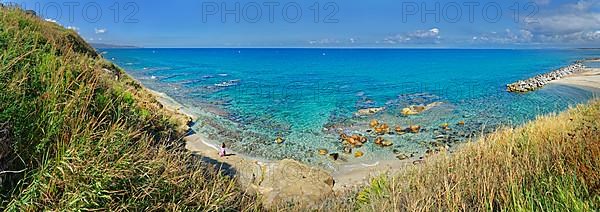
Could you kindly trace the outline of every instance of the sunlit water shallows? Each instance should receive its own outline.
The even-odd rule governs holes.
[[[399,154],[421,156],[429,148],[436,145],[455,146],[471,138],[507,125],[517,125],[533,119],[538,115],[562,111],[569,106],[586,101],[598,94],[593,92],[571,87],[551,85],[527,94],[515,94],[504,91],[506,84],[567,65],[575,60],[599,55],[600,51],[566,50],[416,50],[332,49],[107,49],[105,57],[113,60],[149,88],[165,93],[202,114],[194,130],[206,135],[215,143],[225,142],[234,150],[252,156],[271,159],[291,158],[332,169],[339,163],[368,162],[383,159],[392,159]],[[370,121],[374,119],[389,126],[391,132],[398,126],[403,129],[411,125],[423,126],[420,133],[391,133],[381,136],[394,144],[390,147],[381,147],[373,143],[378,136],[371,132]],[[363,146],[352,150],[364,152],[364,157],[355,158],[354,154],[344,154],[344,147],[339,138],[341,133],[366,135],[369,141]],[[402,109],[413,105],[436,106],[417,115],[405,116],[401,114]],[[358,116],[359,109],[385,107],[375,115]],[[335,162],[328,157],[319,154],[319,149],[326,149],[330,153],[340,153],[341,159]],[[449,130],[440,128],[446,122]],[[285,142],[276,144],[277,137]]]

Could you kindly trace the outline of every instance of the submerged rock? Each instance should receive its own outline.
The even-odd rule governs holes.
[[[396,133],[400,135],[404,134],[405,133],[405,129],[400,126],[396,126],[395,129]]]
[[[388,125],[384,123],[382,124],[381,124],[374,129],[377,134],[381,135],[388,134],[390,131],[390,129]]]
[[[443,104],[443,102],[434,102],[427,105],[415,105],[405,108],[402,109],[401,114],[405,116],[414,115],[416,115],[431,109],[435,107],[437,107]]]
[[[385,107],[379,107],[377,108],[373,108],[361,109],[355,114],[359,116],[364,116],[373,115],[382,111],[385,110]]]
[[[320,155],[327,155],[328,154],[328,150],[326,149],[319,149],[318,151]]]
[[[388,147],[393,145],[393,143],[392,142],[388,140],[384,140],[381,145],[383,147]]]
[[[338,160],[339,158],[339,153],[333,153],[329,155],[333,160]]]
[[[419,133],[421,129],[421,126],[417,125],[411,125],[409,128],[410,132],[415,133]]]
[[[353,136],[348,136],[347,134],[343,133],[341,134],[340,135],[340,139],[344,145],[350,145],[353,147],[359,147],[361,146],[369,140],[364,136],[356,134],[351,135]]]
[[[401,112],[401,114],[405,116],[414,115],[418,114],[418,112],[414,111],[410,108],[403,108]]]
[[[382,143],[385,139],[381,137],[377,137],[374,142],[376,145],[382,145]]]
[[[440,125],[440,129],[441,128],[445,130],[448,130],[449,128],[449,124],[447,123],[443,123],[445,124]]]
[[[372,128],[374,128],[378,126],[379,124],[378,120],[371,120],[370,124],[368,125]]]
[[[378,137],[376,138],[374,143],[379,146],[384,147],[388,147],[393,145],[393,143],[391,141],[387,140],[382,137]]]
[[[275,139],[275,143],[278,144],[282,144],[285,140],[283,138],[279,137]]]

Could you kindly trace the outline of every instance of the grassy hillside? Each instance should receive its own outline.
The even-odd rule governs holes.
[[[129,210],[263,210],[255,197],[247,195],[237,187],[234,181],[203,165],[181,146],[187,118],[165,110],[149,93],[117,67],[103,59],[74,32],[16,10],[0,9],[0,209],[15,210],[94,210],[98,209]],[[383,176],[372,180],[371,185],[327,201],[320,205],[321,210],[404,211],[422,210],[443,211],[473,210],[494,211],[500,210],[517,211],[545,210],[554,211],[586,211],[600,208],[600,101],[596,100],[555,116],[542,117],[520,128],[500,130],[464,147],[455,154],[440,154],[429,157],[423,164],[410,167],[395,176]],[[290,204],[275,209],[304,210],[299,206]]]
[[[125,75],[120,69],[103,59],[75,32],[26,14],[19,10],[2,8],[0,14],[0,148],[0,180],[0,207],[11,210],[70,209],[82,210],[101,209],[207,209],[216,210],[250,208],[254,206],[254,201],[238,190],[232,180],[219,175],[216,171],[204,168],[183,148],[181,140],[186,122],[185,117],[165,111],[140,85]]]
[[[582,105],[556,116],[541,117],[521,128],[501,130],[466,146],[454,154],[442,154],[431,157],[423,165],[412,167],[393,177],[384,176],[374,180],[370,187],[364,189],[357,194],[357,208],[376,211],[419,211],[423,210],[440,211],[585,211],[599,210],[600,204],[600,101],[596,100],[586,105]]]

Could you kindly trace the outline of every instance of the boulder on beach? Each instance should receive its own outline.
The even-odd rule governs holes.
[[[410,157],[403,153],[401,154],[399,154],[395,157],[400,160],[405,160],[409,158]]]
[[[271,165],[267,170],[264,176],[264,180],[260,184],[255,186],[264,198],[263,202],[268,205],[283,203],[294,201],[311,204],[315,204],[327,197],[333,194],[334,179],[330,174],[319,168],[311,167],[294,160],[285,159],[275,164]]]

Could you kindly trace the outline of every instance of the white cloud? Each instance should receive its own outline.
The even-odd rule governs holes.
[[[521,26],[522,30],[528,32],[522,35],[521,39],[541,43],[581,43],[579,44],[591,43],[596,44],[600,39],[600,14],[600,0],[580,0],[576,2],[564,4],[554,10],[541,14],[534,18],[526,18]]]
[[[600,1],[596,0],[581,0],[576,3],[572,4],[567,4],[566,7],[572,9],[579,11],[586,11],[600,3]]]
[[[355,44],[360,39],[356,38],[341,39],[327,38],[323,38],[325,39],[311,40],[307,42],[311,45],[328,45],[347,44]]]
[[[433,28],[429,30],[429,32],[434,34],[437,35],[439,34],[440,30],[437,28]]]
[[[506,30],[502,33],[497,32],[483,33],[477,36],[472,37],[471,42],[474,43],[481,43],[488,44],[486,43],[501,44],[518,44],[529,43],[533,41],[533,35],[530,31],[522,29],[515,32],[509,29],[504,29]]]
[[[595,31],[575,32],[575,33],[555,35],[540,35],[539,38],[542,42],[553,43],[589,43],[593,42],[595,43],[600,42],[600,29]]]
[[[65,28],[70,29],[75,31],[79,31],[80,29],[78,27],[72,26],[68,26]]]
[[[46,19],[45,20],[45,21],[54,23],[58,23],[57,20],[52,19],[48,18]]]
[[[313,45],[326,44],[337,44],[342,42],[340,41],[335,39],[325,38],[326,39],[314,40],[309,41],[309,44]]]
[[[101,41],[104,39],[100,38],[85,38],[86,40],[91,42],[96,41]]]
[[[398,34],[386,37],[383,42],[391,44],[406,43],[415,43],[419,44],[433,43],[435,44],[440,43],[441,36],[440,35],[440,28],[432,28],[428,30],[419,30],[403,34]]]
[[[561,34],[569,34],[589,30],[593,30],[600,29],[600,13],[575,13],[571,14],[562,14],[550,16],[540,17],[535,20],[527,20],[525,23],[524,28],[537,33],[546,35]]]
[[[107,32],[107,29],[103,28],[97,29],[99,28],[95,28],[94,30],[96,34],[103,34]]]

